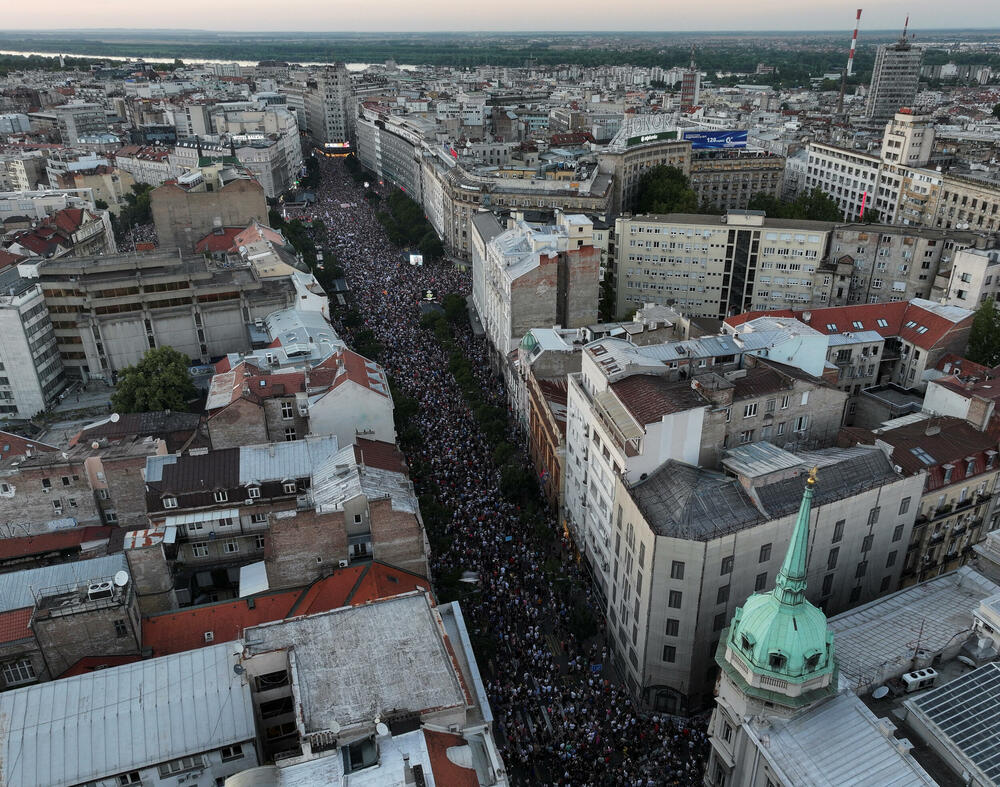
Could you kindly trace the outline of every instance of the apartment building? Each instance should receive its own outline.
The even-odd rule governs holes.
[[[473,279],[482,282],[482,286],[474,289],[474,305],[496,353],[502,360],[515,350],[523,337],[531,328],[558,325],[567,329],[596,323],[600,281],[600,250],[594,247],[593,224],[585,215],[557,214],[552,225],[533,225],[523,220],[511,221],[511,227],[487,240],[483,237],[474,245],[483,249],[483,256],[473,258]],[[473,223],[474,232],[480,225]]]
[[[52,325],[40,286],[36,280],[21,277],[16,266],[10,266],[0,272],[0,317],[0,333],[5,339],[0,345],[0,413],[4,418],[30,419],[53,404],[66,383],[62,363]]]
[[[167,345],[204,362],[228,352],[251,349],[248,324],[295,303],[296,290],[287,279],[259,279],[250,267],[225,266],[200,257],[183,257],[175,250],[136,255],[92,257],[68,257],[36,263],[30,271],[41,287],[67,375],[78,379],[111,378],[124,367],[135,364],[149,348]]]
[[[109,129],[107,115],[102,105],[94,103],[80,102],[72,102],[57,107],[53,110],[56,120],[60,137],[64,145],[72,146],[79,143],[81,137],[86,135],[106,133]]]
[[[880,224],[870,225],[855,223],[836,227],[833,231],[829,253],[830,257],[851,272],[846,304],[880,303],[910,300],[914,298],[931,299],[938,271],[949,269],[958,250],[976,243],[978,239],[974,232],[968,231],[922,229]]]
[[[786,158],[763,151],[749,150],[712,150],[692,152],[690,163],[690,185],[697,196],[699,205],[722,211],[746,209],[751,197],[758,193],[780,198],[783,185]]]
[[[711,703],[717,671],[712,657],[731,616],[751,595],[771,588],[790,542],[805,475],[811,467],[818,467],[821,480],[809,515],[814,536],[807,566],[810,600],[828,613],[854,607],[898,588],[922,480],[897,473],[882,451],[872,448],[791,453],[766,442],[729,450],[723,463],[730,476],[672,460],[636,481],[617,480],[612,582],[607,604],[607,617],[616,663],[637,700],[651,710],[692,713]]]
[[[878,428],[873,431],[845,428],[840,441],[845,444],[857,442],[876,446],[887,452],[891,460],[905,475],[922,477],[923,483],[917,509],[913,533],[907,547],[902,581],[907,585],[924,581],[962,566],[975,557],[973,549],[995,525],[997,479],[1000,469],[997,458],[1000,447],[997,436],[989,431],[982,431],[964,419],[947,416],[929,417],[925,415],[911,423]]]
[[[606,599],[610,588],[610,549],[617,478],[632,484],[670,459],[711,468],[718,466],[726,448],[771,439],[791,448],[832,446],[843,415],[847,394],[802,370],[750,355],[729,335],[640,347],[620,339],[606,338],[583,346],[580,372],[568,375],[564,472],[565,524],[590,567],[599,593]],[[689,356],[696,369],[688,378]]]
[[[129,174],[136,183],[143,183],[159,186],[176,175],[169,161],[170,149],[146,145],[129,145],[121,148],[113,154],[115,165],[118,170]]]
[[[352,89],[350,75],[342,62],[313,71],[313,78],[307,80],[304,107],[307,122],[306,126],[309,134],[317,143],[341,143],[351,141],[353,127],[352,109]]]
[[[767,218],[763,212],[729,210],[724,217],[690,214],[623,216],[615,221],[615,267],[617,302],[616,313],[620,318],[642,303],[670,304],[686,315],[722,319],[727,315],[757,308],[772,308],[779,305],[820,306],[829,303],[837,270],[825,262],[832,227],[831,223]]]
[[[980,248],[966,248],[955,251],[950,267],[941,267],[935,282],[933,298],[943,304],[974,310],[989,297],[996,302],[1000,296],[1000,250]]]
[[[652,168],[663,165],[677,168],[687,176],[691,173],[691,143],[680,138],[676,125],[669,121],[671,116],[646,115],[628,118],[598,157],[600,171],[608,174],[612,178],[614,189],[608,212],[612,214],[634,211],[639,182],[643,174]]]
[[[894,44],[883,44],[877,48],[873,71],[865,108],[865,118],[873,122],[883,122],[890,119],[903,108],[911,106],[917,93],[923,49],[910,44],[904,37]]]
[[[746,313],[727,318],[725,324],[726,331],[739,331],[739,327],[761,316],[792,318],[809,326],[828,337],[836,334],[875,331],[886,341],[880,357],[879,383],[895,383],[902,388],[926,389],[925,371],[932,369],[948,354],[961,354],[965,351],[973,316],[970,310],[917,298],[912,300],[873,305],[843,306],[800,311],[784,310]]]

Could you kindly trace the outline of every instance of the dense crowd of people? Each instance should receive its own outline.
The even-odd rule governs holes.
[[[597,637],[581,643],[567,624],[573,606],[582,602],[596,609],[590,584],[575,561],[569,544],[561,536],[543,544],[502,492],[489,445],[448,368],[448,358],[432,331],[421,325],[419,304],[429,290],[439,299],[448,293],[468,294],[470,275],[442,262],[411,267],[402,250],[390,244],[363,187],[353,183],[341,161],[323,160],[317,203],[307,211],[325,224],[325,258],[344,267],[354,309],[384,349],[379,359],[400,391],[418,402],[419,446],[407,446],[411,462],[421,470],[414,479],[418,493],[432,493],[451,514],[442,541],[449,546],[432,555],[432,575],[471,571],[478,579],[460,601],[473,633],[490,641],[489,655],[479,658],[495,720],[495,732],[513,782],[536,785],[628,785],[632,787],[699,784],[706,750],[704,727],[639,711],[627,691],[608,675],[605,650]],[[488,368],[485,343],[466,328],[458,328],[455,339],[472,362],[484,391],[499,405],[504,401],[502,386]],[[559,564],[556,577],[542,570],[543,565]]]

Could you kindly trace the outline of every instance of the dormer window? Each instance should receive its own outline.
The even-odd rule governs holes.
[[[975,472],[975,458],[966,458],[966,468],[965,473],[966,477],[973,475]]]
[[[164,508],[177,508],[178,504],[177,498],[173,496],[168,496],[163,498],[163,504]]]
[[[814,670],[818,667],[821,653],[816,652],[806,654],[805,661],[805,668],[810,671]]]
[[[954,465],[947,464],[943,466],[944,468],[944,473],[943,484],[949,484],[952,479],[952,474],[954,469]]]
[[[986,453],[986,469],[991,469],[994,467],[997,454],[997,452],[989,449]]]
[[[786,662],[787,660],[785,655],[779,652],[771,652],[769,655],[769,667],[773,670],[781,670],[785,668]]]
[[[753,647],[753,641],[745,634],[741,636],[741,647],[747,654],[752,653]]]
[[[216,490],[214,493],[214,501],[218,503],[227,502],[228,500],[228,494],[226,490]]]
[[[248,488],[248,497],[252,499],[259,499],[261,495],[261,491],[260,487],[256,486],[252,486]]]
[[[297,484],[294,482],[287,482],[283,484],[283,491],[287,494],[295,494],[297,490]]]

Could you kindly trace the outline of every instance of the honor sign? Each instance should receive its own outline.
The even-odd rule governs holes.
[[[645,134],[629,137],[626,142],[626,146],[630,147],[641,144],[645,144],[650,142],[662,140],[676,140],[678,135],[676,130]]]

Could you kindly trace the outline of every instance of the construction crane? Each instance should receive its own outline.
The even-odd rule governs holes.
[[[856,22],[852,37],[848,61],[845,69],[842,69],[842,76],[836,111],[837,116],[842,115],[843,111],[843,104],[847,77],[853,75],[853,62],[855,54],[858,32],[862,11],[859,7],[856,12]]]

